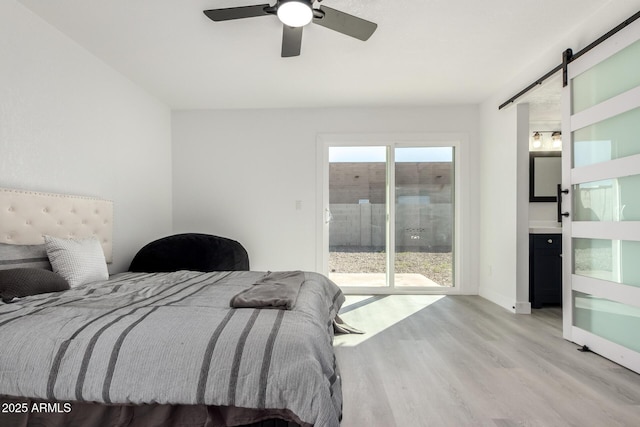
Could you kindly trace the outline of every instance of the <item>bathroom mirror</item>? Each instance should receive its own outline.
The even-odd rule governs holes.
[[[561,183],[561,151],[549,151],[547,152],[530,152],[530,189],[529,202],[557,202],[557,185]]]

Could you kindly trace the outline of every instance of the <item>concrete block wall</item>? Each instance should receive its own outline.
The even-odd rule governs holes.
[[[397,251],[450,252],[452,247],[453,237],[453,205],[449,203],[423,205],[398,205],[396,211],[396,239],[395,246]],[[329,228],[329,243],[331,250],[347,250],[380,251],[386,248],[386,212],[384,204],[329,204],[333,218]]]
[[[406,162],[397,164],[395,174],[396,183],[395,190],[397,203],[396,208],[396,237],[395,246],[397,251],[451,252],[453,237],[453,164],[448,162]],[[380,251],[385,249],[386,231],[386,163],[361,162],[330,163],[330,208],[332,212],[333,220],[330,226],[330,240],[329,244],[332,249]]]

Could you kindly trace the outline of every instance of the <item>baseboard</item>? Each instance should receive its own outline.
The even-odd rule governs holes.
[[[478,295],[502,307],[511,312],[515,313],[515,306],[510,298],[506,297],[502,294],[491,291],[487,291],[486,289],[481,289]]]
[[[515,313],[518,314],[531,314],[531,303],[529,302],[516,302],[515,309]]]

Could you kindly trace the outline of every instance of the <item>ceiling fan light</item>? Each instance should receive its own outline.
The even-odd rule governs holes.
[[[310,23],[313,17],[313,13],[311,3],[306,1],[301,1],[293,0],[291,1],[283,2],[278,6],[277,15],[281,22],[286,25],[292,27],[301,27]]]

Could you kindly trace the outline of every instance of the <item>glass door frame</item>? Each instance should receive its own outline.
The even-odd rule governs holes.
[[[461,288],[464,275],[462,267],[463,257],[463,245],[461,237],[462,217],[462,199],[461,182],[463,154],[468,137],[466,134],[449,133],[443,134],[319,134],[317,138],[318,174],[318,203],[320,207],[317,217],[318,248],[316,260],[318,272],[328,276],[329,254],[329,148],[343,146],[387,146],[387,204],[386,240],[387,254],[386,263],[387,287],[342,287],[343,291],[348,294],[460,294],[465,292]],[[416,287],[396,286],[394,282],[395,238],[395,172],[390,165],[395,165],[395,148],[404,148],[407,147],[453,147],[454,192],[453,247],[453,287]]]
[[[562,212],[568,212],[570,217],[563,219],[563,338],[581,345],[586,345],[595,352],[635,371],[640,373],[640,354],[634,351],[574,325],[574,291],[587,294],[640,308],[640,288],[604,280],[574,274],[573,238],[640,241],[640,221],[609,222],[583,221],[573,221],[573,199],[574,185],[608,179],[613,179],[640,174],[640,154],[633,155],[590,165],[573,168],[573,132],[636,108],[640,107],[640,87],[629,90],[574,114],[572,110],[572,79],[603,61],[640,39],[640,25],[636,24],[615,35],[584,56],[569,64],[568,72],[569,84],[562,90],[563,130],[563,189],[569,189],[569,194],[562,196]]]

